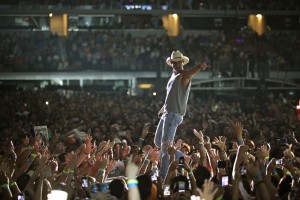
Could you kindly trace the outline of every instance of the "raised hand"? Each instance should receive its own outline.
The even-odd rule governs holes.
[[[34,153],[38,153],[40,148],[41,143],[41,139],[39,135],[37,135],[34,141],[33,152]]]
[[[110,141],[106,142],[107,141],[102,141],[104,142],[101,142],[98,146],[96,153],[96,156],[102,156],[110,147],[111,146]]]
[[[142,150],[143,154],[146,155],[147,155],[149,151],[153,149],[151,145],[145,145]]]
[[[172,145],[169,140],[166,144],[168,154],[171,156],[175,155],[176,152],[179,147],[177,146],[172,146]]]
[[[156,149],[154,149],[150,151],[148,155],[148,159],[154,164],[157,165],[158,164],[159,154],[158,150]]]
[[[130,146],[126,144],[124,148],[123,149],[122,154],[122,158],[125,159],[126,159],[129,154],[130,154],[131,148]]]
[[[86,134],[85,141],[86,144],[91,143],[93,138],[92,137],[90,134]]]
[[[91,142],[92,140],[92,136],[88,134],[86,134],[85,143],[82,148],[82,152],[83,150],[85,154],[87,154],[91,153],[91,152],[93,149],[93,143]]]
[[[97,155],[106,145],[107,147],[107,142],[105,141],[101,141],[103,142],[100,142],[98,146],[95,148],[97,148],[96,153]]]
[[[220,160],[220,158],[219,154],[220,156],[219,152],[215,151],[211,151],[211,155],[210,153],[211,158],[215,160],[216,161]]]
[[[226,143],[226,139],[227,141],[226,137],[224,137],[218,136],[220,137],[215,137],[213,143],[214,144],[218,146],[220,150],[221,151],[225,151],[227,150]]]
[[[204,138],[204,146],[206,149],[206,150],[210,152],[212,147],[212,145],[210,141],[210,137],[206,136]]]
[[[262,179],[261,173],[260,170],[258,163],[256,163],[251,159],[249,159],[248,162],[244,162],[244,164],[247,170],[247,176],[248,174],[250,178],[254,180],[255,178],[256,180],[254,181],[260,181],[257,179]]]
[[[101,157],[97,157],[94,165],[95,170],[103,169],[107,169],[105,168],[107,167],[109,163],[109,159],[107,154],[103,154]]]
[[[210,65],[206,63],[208,62],[206,61],[204,61],[204,62],[198,65],[198,69],[199,67],[200,71],[203,71],[207,69],[208,68],[210,68]]]
[[[199,142],[202,142],[203,144],[204,140],[203,138],[204,136],[201,130],[199,130],[199,132],[195,129],[193,129],[193,131],[194,135],[198,138]]]
[[[106,168],[107,173],[108,173],[112,170],[114,166],[117,161],[115,160],[110,160],[109,163]]]
[[[178,139],[175,145],[174,146],[178,149],[180,149],[182,145],[183,142],[182,139]]]
[[[128,161],[126,168],[125,174],[127,175],[128,179],[135,179],[137,174],[138,174],[139,168],[132,160],[133,159],[132,156],[133,155],[131,155]]]
[[[235,123],[231,120],[228,118],[227,119],[229,122],[235,133],[238,140],[242,140],[242,136],[243,124],[242,126],[241,122],[237,121]]]
[[[214,187],[212,182],[208,180],[205,180],[203,187],[203,190],[199,189],[196,189],[199,191],[201,199],[209,200],[213,200],[216,193],[217,193],[218,189],[217,187],[214,191],[213,188]]]

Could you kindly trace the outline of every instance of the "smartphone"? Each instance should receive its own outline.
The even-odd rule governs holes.
[[[221,185],[223,186],[227,186],[229,183],[229,176],[222,176]]]
[[[166,197],[170,195],[170,185],[164,185],[163,188],[163,195]]]
[[[88,181],[87,177],[83,177],[82,180],[82,186],[83,188],[87,188],[88,186]]]
[[[247,171],[245,167],[244,166],[240,166],[240,174],[242,175],[246,175]]]
[[[95,194],[97,194],[99,191],[98,187],[96,183],[93,183],[91,186],[91,192]]]
[[[221,160],[217,161],[217,168],[224,168],[222,169],[226,168],[226,161],[224,160]]]
[[[186,182],[180,181],[178,183],[178,188],[179,192],[185,192],[185,183]]]
[[[108,187],[107,183],[102,183],[101,186],[101,191],[103,192],[107,192],[108,188]]]
[[[18,200],[25,200],[24,195],[25,194],[18,194]]]
[[[276,159],[276,165],[282,165],[283,164],[283,160],[281,159]]]
[[[155,172],[151,177],[152,181],[157,181],[157,174]]]
[[[179,165],[184,165],[184,157],[179,157]]]

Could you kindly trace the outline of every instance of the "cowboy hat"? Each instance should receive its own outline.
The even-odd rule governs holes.
[[[189,58],[185,56],[183,56],[183,55],[180,51],[176,50],[178,51],[173,51],[171,55],[171,56],[166,59],[166,63],[170,66],[172,66],[171,62],[174,61],[183,61],[183,65],[187,64],[189,62]]]
[[[181,148],[185,148],[189,151],[187,152],[190,152],[190,145],[186,144],[188,143],[183,143]]]

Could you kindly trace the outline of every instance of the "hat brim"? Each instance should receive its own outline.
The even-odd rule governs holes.
[[[189,62],[189,58],[185,56],[181,57],[183,58],[177,58],[171,59],[171,57],[169,57],[166,59],[166,63],[170,66],[172,66],[171,62],[174,61],[181,61],[182,60],[183,61],[183,65],[185,65]]]
[[[183,147],[187,149],[189,153],[190,151],[190,147],[184,144],[182,145],[182,149]]]

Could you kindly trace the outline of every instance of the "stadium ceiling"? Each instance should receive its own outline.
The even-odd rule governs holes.
[[[90,9],[91,10],[83,9],[67,9],[61,8],[63,9],[0,9],[0,16],[47,16],[51,13],[62,14],[66,13],[70,16],[87,15],[94,16],[113,15],[111,14],[118,15],[145,15],[160,16],[168,14],[172,14],[175,13],[182,16],[191,17],[230,17],[247,16],[253,14],[259,13],[263,15],[280,15],[291,16],[295,15],[300,16],[299,11],[293,10],[295,11],[286,11],[288,10],[283,11],[261,10],[204,10],[128,10],[118,9],[114,10]]]
[[[188,10],[154,9],[150,10],[136,9],[98,9],[88,6],[82,6],[73,8],[69,7],[47,6],[31,7],[27,5],[23,5],[18,7],[2,6],[0,8],[0,29],[40,30],[45,31],[49,30],[49,14],[67,14],[68,20],[69,28],[76,30],[95,29],[109,28],[110,29],[119,29],[118,24],[125,22],[130,22],[138,18],[144,23],[150,21],[154,18],[158,19],[165,15],[177,13],[180,16],[183,27],[187,30],[217,30],[241,28],[247,25],[248,16],[254,14],[261,14],[267,17],[268,26],[272,28],[272,30],[289,30],[298,31],[300,28],[299,19],[300,21],[300,12],[296,10],[219,10]]]

